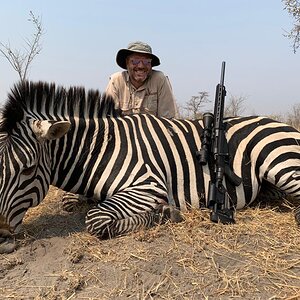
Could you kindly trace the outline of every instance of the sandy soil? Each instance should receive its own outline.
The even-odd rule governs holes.
[[[40,207],[29,210],[24,221],[24,230],[18,237],[19,248],[13,253],[0,256],[0,299],[47,299],[51,300],[80,299],[196,299],[300,299],[300,229],[296,226],[292,212],[293,205],[289,202],[280,207],[254,208],[238,212],[235,225],[211,224],[208,211],[193,211],[185,214],[185,221],[178,224],[165,224],[149,230],[141,231],[113,239],[101,241],[85,232],[84,223],[84,211],[71,214],[61,211],[60,202],[63,192],[53,187]]]

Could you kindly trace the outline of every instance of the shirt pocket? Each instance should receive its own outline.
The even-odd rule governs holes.
[[[153,93],[146,96],[143,103],[144,112],[152,114],[157,115],[158,109],[158,98],[157,93]]]

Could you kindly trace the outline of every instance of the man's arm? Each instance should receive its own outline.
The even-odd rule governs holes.
[[[118,109],[119,107],[119,97],[118,92],[116,88],[116,83],[114,77],[114,73],[109,79],[109,81],[105,91],[105,94],[112,97],[114,100],[115,104],[115,108]]]
[[[178,112],[175,98],[172,89],[170,82],[167,76],[165,76],[161,87],[158,93],[158,116],[160,117],[173,118],[177,118],[178,116]]]

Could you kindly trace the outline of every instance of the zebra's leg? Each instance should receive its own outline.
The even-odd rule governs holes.
[[[256,201],[257,202],[263,202],[270,201],[281,200],[285,198],[286,196],[286,192],[283,191],[273,184],[265,180],[262,180],[261,188],[257,196]]]
[[[116,209],[118,206],[118,202],[110,199],[105,201],[105,203],[99,204],[94,208],[88,211],[86,218],[86,223],[87,229],[91,234],[103,239],[110,238],[144,228],[150,228],[157,224],[161,224],[169,220],[173,222],[181,222],[183,218],[179,210],[174,207],[167,204],[158,204],[154,207],[152,209],[137,213],[129,214],[121,216]]]
[[[95,204],[96,202],[94,199],[86,197],[82,195],[78,194],[74,194],[69,192],[65,192],[62,199],[62,209],[67,212],[74,212],[82,210],[84,206],[85,206],[88,204]]]

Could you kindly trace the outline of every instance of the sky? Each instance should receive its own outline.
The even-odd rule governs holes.
[[[215,88],[220,79],[222,61],[226,61],[225,82],[227,96],[225,101],[229,101],[230,97],[244,97],[245,114],[274,115],[284,115],[291,111],[293,106],[300,103],[299,83],[300,63],[300,51],[294,54],[291,41],[283,35],[293,27],[293,20],[288,14],[280,0],[172,0],[132,1],[114,0],[50,0],[14,0],[6,1],[2,0],[0,14],[0,41],[14,49],[22,50],[25,45],[25,38],[31,39],[35,31],[32,22],[28,21],[30,10],[37,17],[41,18],[44,33],[41,39],[42,51],[36,56],[31,65],[28,79],[35,81],[47,81],[68,87],[73,85],[105,91],[111,73],[123,70],[116,65],[115,58],[118,50],[126,47],[130,42],[139,40],[150,44],[154,54],[160,58],[161,65],[154,68],[163,72],[169,76],[178,105],[182,106],[199,92],[208,92],[210,101],[214,101]],[[5,103],[9,90],[19,79],[18,74],[12,68],[4,57],[0,55],[0,104]],[[211,110],[214,104],[210,103],[203,110]]]

